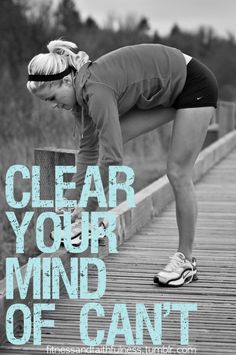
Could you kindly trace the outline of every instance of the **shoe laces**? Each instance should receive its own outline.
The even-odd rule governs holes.
[[[181,253],[175,253],[174,255],[169,258],[170,259],[169,263],[165,266],[164,270],[167,271],[173,271],[180,267],[185,261],[186,260],[183,254]]]

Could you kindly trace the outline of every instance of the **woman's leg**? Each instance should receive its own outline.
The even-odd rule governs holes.
[[[160,126],[169,122],[173,120],[176,114],[176,110],[172,108],[157,108],[149,110],[143,111],[145,110],[134,109],[130,111],[124,115],[120,118],[121,130],[122,130],[123,142],[126,143],[136,137],[140,135],[148,132],[159,127]]]
[[[173,109],[158,109],[155,116],[153,110],[144,112],[140,111],[131,113],[121,119],[121,125],[124,143],[135,137],[158,127],[174,119],[171,143],[168,156],[167,169],[167,174],[174,191],[176,203],[176,214],[179,233],[179,244],[178,251],[181,252],[175,255],[163,270],[154,276],[154,283],[171,286],[180,286],[197,278],[196,260],[192,258],[192,250],[194,238],[197,215],[197,204],[192,179],[192,173],[195,162],[203,144],[207,131],[208,126],[215,110],[213,107],[201,107],[175,110]]]
[[[179,244],[178,251],[184,254],[189,261],[192,261],[192,250],[194,238],[197,215],[197,203],[192,178],[192,173],[195,162],[203,144],[207,131],[208,126],[215,110],[213,107],[203,107],[199,108],[195,108],[181,109],[177,110],[176,117],[174,121],[171,144],[168,156],[167,174],[174,191],[176,203],[176,214],[179,233]]]

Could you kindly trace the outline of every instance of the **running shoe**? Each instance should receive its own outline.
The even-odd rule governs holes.
[[[72,223],[71,224],[71,244],[74,246],[79,246],[81,243],[82,232],[81,219],[77,219]],[[105,236],[103,232],[105,225],[102,221],[100,228],[101,228],[101,234],[99,238],[99,245],[104,245],[105,241]],[[61,246],[64,246],[64,229],[62,229],[61,232]],[[50,234],[50,237],[53,241],[55,237],[55,233],[53,230]],[[89,233],[88,237],[89,241],[89,246],[91,243],[91,231],[89,228]]]
[[[173,286],[177,287],[182,285],[187,284],[198,279],[197,272],[196,259],[192,257],[192,262],[186,259],[185,255],[180,252],[176,252],[170,259],[169,263],[165,267],[164,269],[154,276],[154,282],[162,286]]]

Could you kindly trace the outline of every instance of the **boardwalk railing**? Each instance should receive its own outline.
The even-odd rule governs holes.
[[[217,109],[210,126],[209,127],[206,139],[204,144],[204,148],[205,147],[222,137],[229,132],[235,129],[236,127],[236,103],[234,102],[220,101],[219,100]]]
[[[117,216],[117,231],[118,245],[121,244],[150,220],[153,216],[157,216],[173,199],[173,194],[166,175],[159,179],[136,194],[136,207],[132,209],[128,208],[126,203],[122,203],[112,211]],[[236,146],[236,104],[228,102],[220,101],[215,117],[209,129],[205,144],[206,148],[200,154],[195,165],[193,178],[195,183],[210,169],[233,150]],[[76,165],[77,151],[71,150],[63,150],[51,148],[45,148],[35,150],[35,164],[41,166],[42,186],[42,199],[54,199],[54,169],[55,165]],[[5,324],[6,311],[11,301],[5,299],[5,279],[0,281],[0,344],[6,341]],[[64,264],[70,260],[70,254],[62,248],[52,256],[59,256],[62,260]],[[16,314],[14,328],[16,333],[21,328],[22,320],[20,316]],[[99,250],[99,257],[102,258],[108,254],[108,246],[106,242]],[[24,303],[31,307],[33,303],[32,296],[29,291]],[[15,282],[15,294],[14,303],[22,303],[17,289],[17,285]],[[49,235],[51,225],[46,225],[45,235]],[[26,270],[26,265],[21,268],[22,277],[24,278]],[[39,258],[51,256],[42,254]],[[42,210],[37,210],[37,216]],[[88,251],[85,255],[89,255]]]

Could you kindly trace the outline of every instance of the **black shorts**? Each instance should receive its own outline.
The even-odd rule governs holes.
[[[218,91],[218,87],[216,79],[213,73],[203,64],[194,58],[193,57],[187,65],[187,74],[186,81],[184,87],[182,91],[175,101],[173,107],[177,109],[187,108],[202,107],[212,106],[216,108],[217,107]]]

